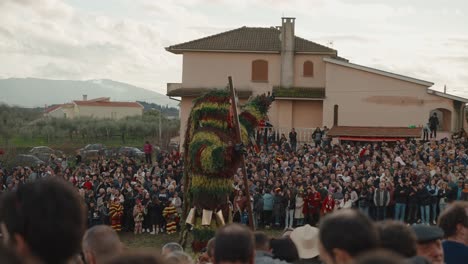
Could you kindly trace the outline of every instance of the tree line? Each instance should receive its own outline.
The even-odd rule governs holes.
[[[120,140],[123,145],[130,139],[149,140],[156,142],[161,146],[166,146],[169,142],[170,138],[178,134],[180,123],[179,119],[170,119],[162,115],[160,122],[159,118],[160,112],[156,110],[146,110],[142,116],[129,117],[117,120],[89,118],[85,117],[72,119],[42,117],[42,112],[40,108],[36,109],[29,109],[4,105],[0,105],[0,139],[0,144],[9,144],[13,138],[18,138],[26,140],[33,140],[37,138],[45,139],[47,143],[51,143],[59,141],[85,142],[88,143],[101,140]],[[161,123],[162,142],[157,142],[159,135],[159,123]]]

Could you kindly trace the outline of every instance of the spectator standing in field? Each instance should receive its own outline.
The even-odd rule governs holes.
[[[429,118],[430,134],[430,138],[437,138],[437,128],[439,125],[439,120],[437,114],[438,113],[433,113],[433,115]]]
[[[304,203],[303,194],[303,190],[299,190],[299,191],[296,195],[295,200],[295,204],[294,217],[297,226],[302,226],[304,223],[304,215],[303,211]]]
[[[460,263],[460,260],[468,260],[468,202],[455,202],[448,206],[446,210],[442,212],[438,220],[438,225],[443,231],[446,239],[442,243],[444,254],[444,259],[446,264],[453,264]]]
[[[109,207],[109,212],[110,220],[112,228],[118,232],[122,230],[121,222],[123,214],[123,207],[120,202],[118,197],[117,199],[117,196],[111,203]]]
[[[314,131],[312,135],[312,139],[314,142],[315,143],[315,147],[319,147],[321,145],[322,137],[322,132],[318,126],[315,131]]]
[[[431,124],[427,123],[423,126],[423,141],[427,141],[429,140],[429,136],[430,132],[431,132],[430,125]]]
[[[443,230],[438,227],[434,226],[430,226],[422,224],[414,225],[413,224],[412,228],[416,235],[417,239],[417,255],[425,258],[429,260],[433,264],[444,264],[444,255],[441,238],[442,239],[444,235]]]
[[[135,223],[134,234],[141,234],[142,232],[142,224],[144,220],[144,210],[142,205],[141,200],[137,199],[136,201],[136,205],[134,206],[133,213],[134,221]]]
[[[144,145],[145,160],[147,164],[152,164],[152,160],[153,146],[148,142],[150,141],[146,141],[146,143]]]
[[[395,202],[396,202],[395,207],[395,213],[394,218],[395,220],[399,220],[403,222],[405,221],[405,215],[407,200],[408,200],[409,190],[408,186],[406,186],[406,180],[400,179],[399,178],[399,183],[396,187],[394,192]]]
[[[298,264],[320,264],[319,253],[319,232],[318,228],[308,225],[304,225],[306,226],[299,227],[293,230],[290,235],[290,238],[294,243],[297,249],[299,256],[300,260],[293,263]]]
[[[389,206],[390,200],[390,194],[388,190],[386,188],[386,183],[382,182],[379,185],[379,189],[375,191],[374,196],[374,202],[376,209],[376,220],[385,220],[386,218],[386,213],[388,204]]]
[[[276,264],[286,264],[286,262],[278,259],[273,259],[273,255],[271,252],[270,241],[269,237],[264,233],[262,232],[256,232],[254,233],[255,245],[255,264],[267,264],[271,263]]]
[[[22,185],[18,189],[3,196],[0,206],[0,212],[2,239],[28,263],[49,263],[54,264],[67,263],[77,256],[80,251],[82,238],[86,227],[86,215],[83,201],[75,190],[67,182],[57,179],[47,179]]]
[[[254,237],[251,231],[247,227],[236,224],[233,224],[224,226],[218,230],[215,237],[214,260],[214,264],[253,264],[255,259],[255,248]]]
[[[296,151],[297,143],[297,131],[296,133],[295,128],[292,128],[291,132],[289,132],[289,138],[292,150],[292,151]]]
[[[343,264],[352,263],[357,256],[366,252],[371,251],[378,247],[378,233],[376,228],[369,218],[357,210],[349,209],[344,209],[332,213],[324,217],[320,224],[319,231],[319,245],[320,259],[326,264]]]
[[[84,257],[85,263],[90,264],[98,264],[103,263],[117,255],[121,254],[123,250],[123,246],[118,235],[115,230],[108,226],[103,225],[99,225],[91,228],[86,232],[83,238],[82,245],[82,249]]]

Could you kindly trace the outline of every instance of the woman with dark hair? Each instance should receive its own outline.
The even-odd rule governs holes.
[[[293,241],[289,238],[281,238],[277,239],[271,239],[270,241],[270,245],[272,252],[273,256],[275,259],[279,259],[285,261],[289,263],[293,263],[299,260],[299,256],[298,251]]]

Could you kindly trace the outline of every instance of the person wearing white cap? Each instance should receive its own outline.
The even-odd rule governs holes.
[[[308,263],[312,264],[321,263],[319,256],[319,229],[315,227],[311,226],[307,224],[307,225],[297,228],[292,231],[290,235],[291,240],[294,242],[298,251],[300,259],[296,264],[303,264]]]

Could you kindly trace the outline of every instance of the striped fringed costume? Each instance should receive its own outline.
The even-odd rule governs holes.
[[[112,201],[109,207],[109,214],[111,223],[111,227],[118,232],[121,231],[121,220],[123,213],[123,207],[118,200],[113,202]]]
[[[177,229],[177,225],[176,221],[177,215],[177,211],[175,207],[171,205],[166,207],[165,207],[163,211],[163,215],[166,221],[166,228],[167,234],[171,234],[176,233]]]
[[[185,168],[185,182],[188,182],[185,212],[186,222],[191,225],[194,242],[207,242],[214,234],[216,229],[224,224],[229,214],[228,198],[233,190],[233,177],[240,165],[240,159],[242,155],[239,151],[240,146],[236,146],[235,137],[237,130],[234,119],[230,93],[226,90],[214,90],[195,100],[188,120],[184,146],[185,152],[184,162]],[[273,98],[266,95],[259,95],[251,99],[243,106],[239,115],[242,143],[247,146],[260,121],[267,119],[267,113]]]

